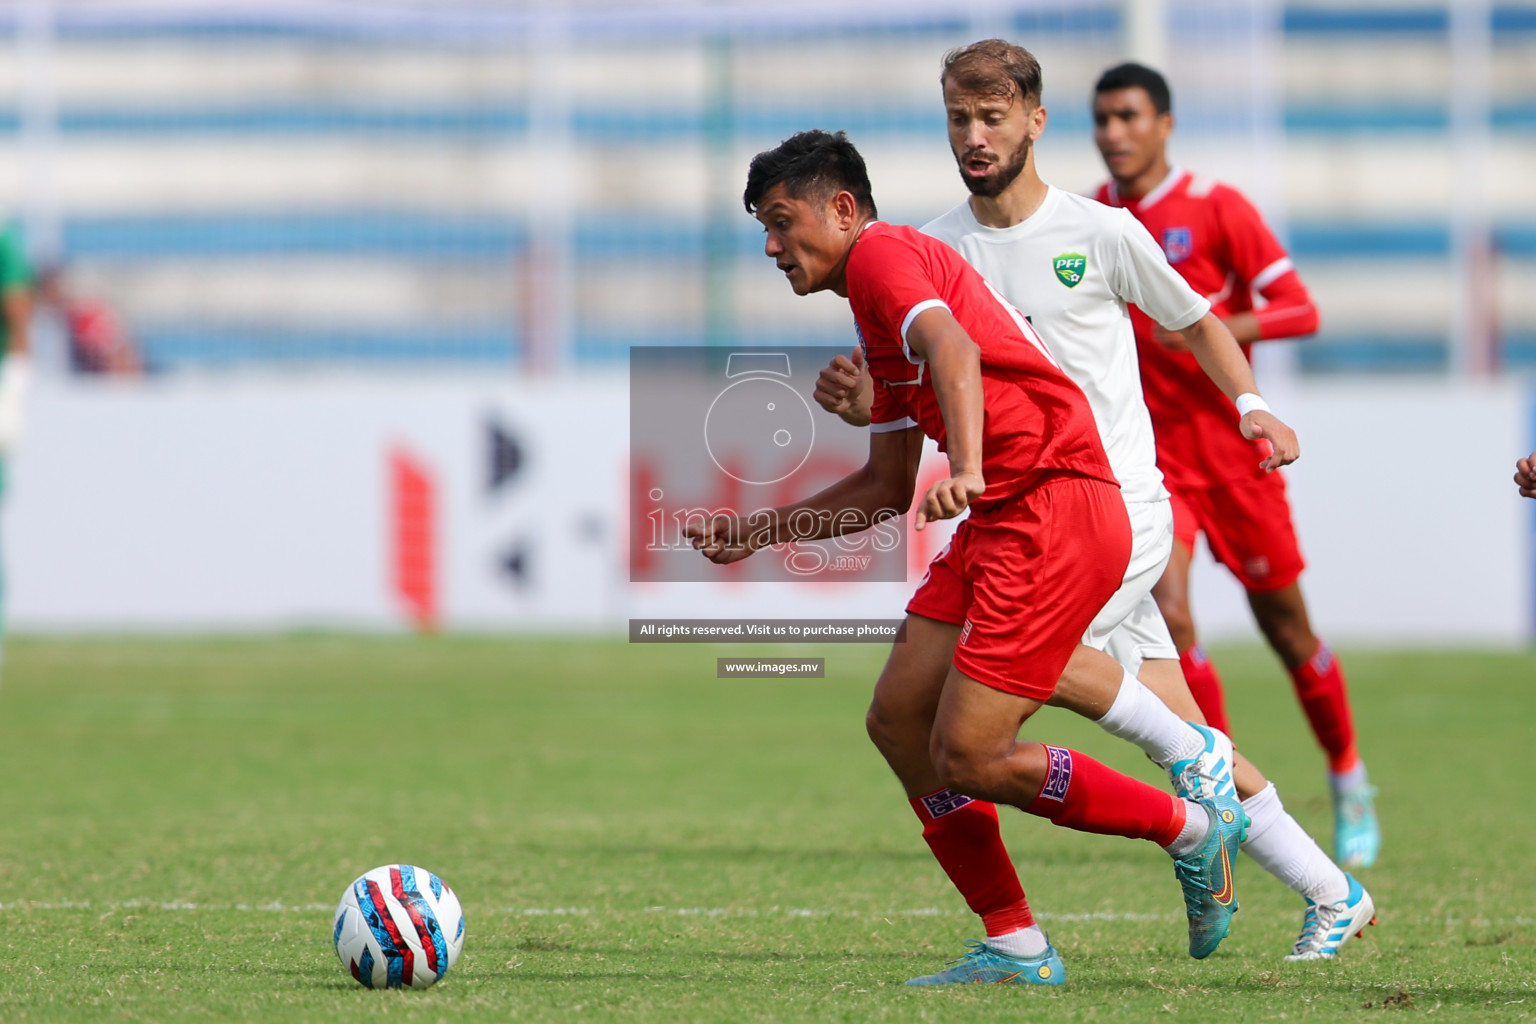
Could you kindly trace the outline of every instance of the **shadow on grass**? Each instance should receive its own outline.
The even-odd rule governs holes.
[[[809,952],[768,950],[646,951],[605,945],[562,948],[559,961],[535,968],[528,964],[461,967],[439,985],[468,996],[536,987],[565,989],[603,982],[645,987],[687,982],[689,986],[738,990],[745,982],[820,991],[834,980],[876,988],[904,989],[904,980],[931,967],[943,958],[913,950]],[[1144,960],[1080,958],[1074,965],[1067,986],[1050,992],[1064,1000],[1146,999],[1191,1006],[1217,999],[1249,1002],[1256,998],[1293,999],[1304,995],[1317,1011],[1317,1000],[1337,1000],[1340,1009],[1471,1009],[1521,1004],[1531,996],[1529,986],[1423,985],[1375,972],[1370,965],[1325,965],[1325,969],[1259,970],[1235,963],[1213,963],[1208,972],[1189,964],[1153,958],[1175,969],[1149,978]],[[159,964],[158,974],[232,975],[282,979],[284,986],[319,994],[370,993],[339,969],[243,964],[212,970],[206,965]],[[760,973],[763,968],[805,966],[804,977]],[[421,994],[427,990],[406,988],[392,991]]]
[[[1230,970],[1231,965],[1211,965],[1222,972],[1193,976],[1173,971],[1149,977],[1144,965],[1122,963],[1110,968],[1094,969],[1090,960],[1069,965],[1069,979],[1065,990],[1087,990],[1102,994],[1114,992],[1127,997],[1155,993],[1164,998],[1219,997],[1248,998],[1266,995],[1287,999],[1304,996],[1310,1000],[1334,997],[1361,1009],[1417,1008],[1425,1011],[1439,1004],[1450,1008],[1520,1003],[1532,996],[1530,987],[1488,988],[1473,984],[1417,985],[1381,974],[1373,964],[1361,964],[1356,971],[1339,964],[1291,965],[1295,970]]]

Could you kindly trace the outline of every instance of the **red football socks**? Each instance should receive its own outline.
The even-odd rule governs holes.
[[[1327,754],[1331,770],[1337,774],[1347,772],[1359,763],[1345,680],[1337,659],[1327,644],[1320,641],[1316,652],[1302,665],[1291,672],[1296,693],[1315,736]]]
[[[997,809],[992,803],[970,799],[947,788],[909,802],[923,823],[923,835],[932,852],[971,910],[982,918],[988,937],[1006,935],[1035,923],[1015,868],[1000,835]]]
[[[1079,752],[1047,745],[1042,747],[1048,760],[1047,777],[1039,795],[1024,809],[1029,813],[1049,818],[1052,823],[1082,831],[1145,839],[1166,847],[1177,839],[1186,822],[1184,801],[1122,774]]]
[[[1208,725],[1223,732],[1230,738],[1232,734],[1226,711],[1221,680],[1202,646],[1197,644],[1179,655],[1180,664],[1187,684]]]

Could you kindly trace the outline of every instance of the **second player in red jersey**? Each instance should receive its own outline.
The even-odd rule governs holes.
[[[1312,729],[1327,755],[1336,814],[1336,857],[1345,867],[1368,866],[1376,859],[1380,840],[1369,783],[1357,750],[1343,673],[1332,650],[1314,634],[1297,580],[1304,568],[1281,475],[1261,468],[1266,449],[1230,430],[1239,410],[1206,377],[1177,334],[1163,331],[1138,310],[1133,310],[1142,381],[1156,436],[1158,463],[1173,499],[1176,547],[1167,571],[1154,592],[1178,648],[1188,682],[1209,722],[1230,735],[1220,681],[1197,639],[1188,604],[1189,565],[1196,537],[1204,532],[1212,552],[1244,585],[1257,622],[1289,672]],[[1169,89],[1160,73],[1130,63],[1106,71],[1095,87],[1095,140],[1112,178],[1096,197],[1130,211],[1160,243],[1170,263],[1203,295],[1241,343],[1298,336],[1317,330],[1318,314],[1288,255],[1251,203],[1234,188],[1169,165],[1166,148],[1173,126]]]
[[[1234,187],[1173,167],[1156,187],[1140,197],[1122,196],[1113,180],[1101,187],[1095,197],[1109,205],[1125,207],[1158,239],[1169,261],[1196,291],[1212,301],[1212,312],[1226,321],[1245,348],[1255,340],[1314,333],[1318,322],[1316,310],[1289,257],[1250,202]],[[1139,308],[1131,307],[1145,394],[1156,427],[1159,466],[1171,491],[1199,490],[1266,475],[1259,465],[1267,452],[1266,443],[1247,441],[1231,428],[1236,408],[1202,370],[1191,352],[1180,346]],[[1257,295],[1267,300],[1263,310],[1254,309]],[[1264,581],[1274,585],[1273,574]]]

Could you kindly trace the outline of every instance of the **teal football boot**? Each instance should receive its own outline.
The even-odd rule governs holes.
[[[1201,847],[1184,857],[1175,859],[1175,873],[1183,889],[1189,926],[1189,954],[1196,959],[1203,959],[1213,953],[1229,932],[1231,918],[1239,909],[1233,882],[1233,865],[1250,821],[1235,795],[1218,797],[1202,805],[1210,817],[1209,831]]]
[[[1375,787],[1364,784],[1343,790],[1335,789],[1333,793],[1335,816],[1335,858],[1338,864],[1346,869],[1372,867],[1377,860],[1381,841],[1379,826],[1374,808]]]
[[[923,986],[961,984],[1025,984],[1059,986],[1065,982],[1064,967],[1054,948],[1049,945],[1039,957],[1024,959],[991,949],[983,941],[969,940],[967,953],[938,973],[914,978],[906,982],[906,986]]]

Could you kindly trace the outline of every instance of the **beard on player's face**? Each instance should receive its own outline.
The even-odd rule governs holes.
[[[1022,172],[1027,162],[1032,143],[1026,139],[1010,154],[1005,157],[987,153],[983,150],[973,149],[956,157],[962,180],[973,195],[986,198],[993,198],[1005,191]],[[979,177],[967,172],[967,165],[976,159],[991,156],[995,171]]]

